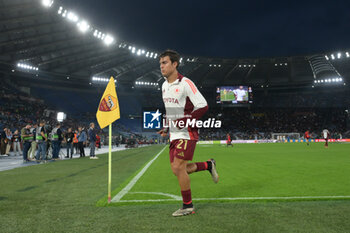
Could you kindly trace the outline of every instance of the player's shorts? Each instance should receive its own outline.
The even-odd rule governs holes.
[[[226,144],[231,145],[232,144],[230,140],[228,140],[227,139]]]
[[[194,152],[196,145],[197,140],[178,139],[171,141],[169,149],[170,149],[169,155],[171,164],[173,162],[175,157],[176,157],[183,160],[192,160],[193,158]]]

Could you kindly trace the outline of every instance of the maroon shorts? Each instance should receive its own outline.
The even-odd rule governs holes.
[[[170,149],[169,155],[171,164],[173,162],[175,157],[176,157],[183,160],[192,160],[193,158],[195,148],[196,144],[197,141],[195,140],[180,139],[176,139],[176,140],[171,141],[169,149]]]

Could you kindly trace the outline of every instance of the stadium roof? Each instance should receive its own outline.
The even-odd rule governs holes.
[[[67,79],[86,82],[91,82],[93,77],[106,78],[110,76],[115,76],[118,82],[133,85],[137,82],[161,83],[163,79],[159,70],[158,54],[162,51],[149,50],[114,37],[112,32],[103,32],[92,24],[88,18],[81,17],[53,0],[3,0],[0,4],[0,13],[2,19],[0,23],[0,59],[2,72],[23,72],[46,78]],[[326,54],[318,54],[302,56],[262,58],[235,58],[231,59],[210,57],[196,57],[183,55],[180,70],[185,75],[194,80],[198,86],[206,86],[242,84],[261,86],[311,85],[318,84],[318,80],[342,80],[341,85],[349,79],[349,53],[345,50]]]

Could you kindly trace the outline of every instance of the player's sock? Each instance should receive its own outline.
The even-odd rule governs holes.
[[[197,162],[199,163],[195,163],[197,167],[196,171],[195,172],[206,170],[208,170],[208,163],[206,162]]]
[[[212,167],[212,162],[213,161],[209,160],[207,162],[206,160],[207,165],[207,169],[205,170],[211,171]]]
[[[193,207],[191,193],[191,189],[185,191],[181,191],[182,196],[183,200],[183,209],[190,208],[192,208]]]

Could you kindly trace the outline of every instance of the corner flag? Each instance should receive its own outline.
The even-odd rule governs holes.
[[[118,100],[116,91],[115,86],[115,82],[113,77],[111,77],[109,82],[101,99],[99,105],[98,110],[96,114],[96,117],[101,129],[102,129],[111,124],[116,120],[120,119],[120,113]]]
[[[112,155],[111,151],[112,143],[112,123],[120,118],[120,113],[118,100],[116,91],[115,86],[115,82],[113,77],[111,77],[109,82],[101,99],[98,108],[96,115],[97,120],[100,127],[102,129],[109,125],[109,144],[108,167],[108,203],[112,202],[111,201],[111,189],[112,169],[112,158],[111,160]]]

